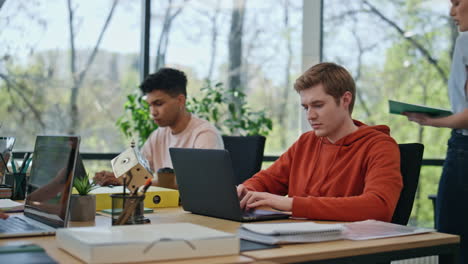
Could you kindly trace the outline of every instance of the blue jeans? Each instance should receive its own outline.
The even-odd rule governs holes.
[[[448,142],[448,146],[447,155],[444,164],[441,178],[439,184],[436,203],[436,210],[435,221],[436,229],[441,232],[459,235],[461,236],[460,251],[461,263],[468,264],[468,136],[464,136],[454,130],[451,137]]]

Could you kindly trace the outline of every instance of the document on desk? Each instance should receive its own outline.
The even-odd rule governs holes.
[[[345,238],[351,240],[366,240],[382,238],[401,236],[411,235],[432,232],[436,231],[433,229],[416,227],[410,226],[406,226],[379,221],[373,220],[365,220],[367,221],[362,221],[350,223],[345,224],[346,228],[344,234]]]
[[[238,231],[239,237],[243,239],[268,244],[279,244],[298,243],[317,242],[343,239],[344,224],[320,224],[312,222],[297,222],[295,223],[284,223],[262,224],[242,224],[240,229]]]
[[[240,242],[238,237],[233,234],[220,231],[202,226],[189,223],[175,223],[171,224],[134,225],[103,227],[89,227],[58,229],[56,235],[56,239],[58,246],[76,257],[81,259],[87,263],[127,263],[162,260],[228,255],[237,255],[240,251]]]
[[[265,224],[243,224],[238,231],[239,237],[243,239],[268,244],[279,244],[302,243],[318,242],[343,239],[352,240],[366,240],[391,237],[412,235],[436,231],[432,229],[406,226],[373,220],[362,221],[340,224],[322,224],[311,222],[283,223]]]
[[[16,202],[10,199],[0,199],[0,211],[9,213],[14,212],[22,212],[24,209],[24,204],[22,203]]]

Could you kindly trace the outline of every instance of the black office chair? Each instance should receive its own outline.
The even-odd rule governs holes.
[[[401,163],[401,172],[403,180],[403,187],[391,222],[397,224],[405,225],[407,224],[411,213],[418,184],[424,149],[424,145],[417,143],[412,143],[410,144],[399,144]]]
[[[240,184],[252,176],[261,169],[262,160],[263,160],[264,149],[266,138],[262,136],[222,136],[224,143],[225,149],[229,151],[231,158],[235,175],[237,177],[236,184]]]

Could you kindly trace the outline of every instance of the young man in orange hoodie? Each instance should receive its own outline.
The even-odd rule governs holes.
[[[350,74],[341,66],[331,63],[321,63],[312,67],[296,80],[294,89],[300,94],[301,102],[313,131],[304,133],[276,162],[267,169],[259,172],[236,188],[242,208],[249,209],[261,206],[267,206],[285,211],[292,211],[292,216],[320,220],[355,221],[370,219],[385,221],[391,221],[402,187],[402,179],[400,171],[400,160],[398,144],[389,135],[389,128],[383,125],[377,126],[368,126],[351,118],[355,97],[355,84]]]

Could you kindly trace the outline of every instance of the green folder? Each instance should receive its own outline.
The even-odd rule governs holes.
[[[424,113],[429,115],[433,117],[442,117],[452,115],[452,112],[448,110],[444,109],[429,107],[421,105],[411,104],[389,100],[389,110],[391,114],[401,114],[404,112],[409,112]]]

